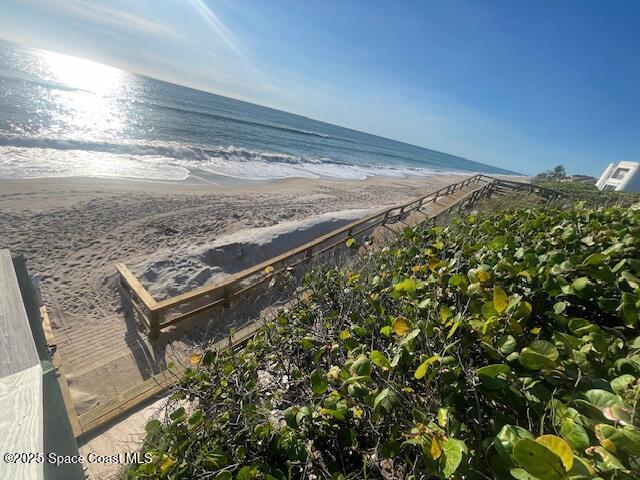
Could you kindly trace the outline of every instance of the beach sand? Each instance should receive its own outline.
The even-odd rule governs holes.
[[[167,295],[210,281],[225,270],[219,266],[208,273],[204,264],[196,265],[190,260],[207,251],[209,246],[224,243],[220,238],[239,232],[249,232],[253,229],[305,220],[318,215],[332,213],[337,217],[354,219],[358,212],[336,213],[356,209],[364,216],[366,210],[394,204],[428,192],[464,177],[432,176],[398,179],[374,177],[361,181],[340,181],[293,179],[266,182],[164,183],[87,178],[0,180],[0,247],[25,255],[30,273],[40,278],[43,300],[49,311],[53,328],[84,326],[96,323],[118,312],[120,301],[117,294],[115,263],[124,261],[160,299],[165,289]],[[251,250],[247,249],[237,265],[251,266]],[[340,226],[334,222],[327,224],[329,230]],[[226,258],[226,269],[235,266]],[[316,221],[330,221],[331,214]],[[296,238],[290,235],[289,242],[296,243]]]

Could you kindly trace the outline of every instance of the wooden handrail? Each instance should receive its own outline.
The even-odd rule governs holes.
[[[412,205],[432,196],[437,199],[437,194],[453,187],[459,188],[461,184],[469,185],[471,179],[467,179],[424,196],[399,205],[389,207],[348,224],[313,240],[242,271],[224,278],[224,283],[203,286],[167,299],[159,301],[152,309],[162,312],[183,303],[193,301],[205,296],[212,295],[224,289],[262,271],[266,268],[282,261],[296,256],[335,237],[348,232],[377,218],[400,208],[398,216],[403,214]]]
[[[439,197],[449,195],[469,185],[485,182],[485,186],[481,190],[474,190],[473,202],[483,193],[491,193],[496,186],[505,186],[513,188],[526,188],[532,191],[545,191],[554,195],[561,195],[563,193],[526,183],[508,180],[499,180],[483,174],[478,174],[456,183],[450,184],[435,191],[404,203],[385,208],[314,239],[306,243],[251,267],[226,277],[222,282],[198,287],[192,290],[157,302],[140,283],[122,262],[116,265],[124,290],[132,299],[140,302],[141,306],[134,305],[149,329],[151,338],[157,337],[161,329],[221,304],[227,304],[231,298],[247,291],[289,268],[322,254],[341,244],[343,239],[327,243],[342,236],[346,238],[356,236],[396,218],[400,218],[413,211],[420,210],[425,204],[437,201]],[[162,322],[164,313],[174,308],[204,298],[209,297],[206,305],[201,305],[172,319]],[[264,272],[265,273],[251,285],[238,288],[241,281]],[[303,254],[302,258],[285,266],[286,261]],[[268,267],[274,267],[273,271],[265,272]],[[282,262],[282,267],[274,268]]]

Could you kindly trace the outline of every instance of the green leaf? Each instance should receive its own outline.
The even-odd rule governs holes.
[[[508,297],[505,291],[496,283],[493,288],[493,304],[496,312],[501,313],[505,311],[508,305]]]
[[[454,474],[461,462],[463,457],[463,453],[467,451],[467,447],[463,441],[457,439],[449,438],[444,444],[442,448],[444,455],[444,464],[442,471],[444,477],[449,477]]]
[[[597,453],[601,458],[602,462],[599,466],[599,469],[605,472],[617,470],[625,470],[625,467],[617,457],[612,454],[602,447],[593,447],[593,451]]]
[[[200,424],[203,420],[203,413],[201,409],[196,409],[190,416],[188,420],[189,425],[194,426],[196,426]]]
[[[233,475],[228,471],[221,471],[213,478],[216,480],[231,480],[233,479]]]
[[[505,355],[508,355],[514,352],[517,346],[515,338],[511,335],[507,335],[499,338],[496,345],[501,353]]]
[[[479,376],[485,376],[494,378],[500,375],[505,375],[511,372],[511,368],[505,364],[495,364],[482,367],[476,370],[476,374]]]
[[[314,394],[319,395],[325,393],[328,387],[328,380],[322,371],[316,368],[311,374],[311,378],[312,390]]]
[[[345,244],[348,248],[352,248],[357,246],[357,240],[354,238],[348,238],[345,243]]]
[[[415,280],[411,278],[407,278],[394,286],[394,291],[401,293],[412,293],[416,291],[417,285]]]
[[[588,435],[585,429],[571,420],[564,420],[561,427],[561,435],[569,444],[576,451],[582,452],[589,447],[590,443]]]
[[[610,383],[612,390],[617,394],[623,394],[635,380],[634,376],[629,374],[625,374],[613,379]]]
[[[601,409],[607,407],[611,406],[619,401],[618,397],[614,394],[608,391],[600,389],[592,389],[587,391],[583,393],[584,398],[591,404]]]
[[[635,290],[640,288],[640,279],[639,279],[629,271],[625,271],[621,273],[621,277],[628,283],[631,288]]]
[[[441,323],[446,324],[449,319],[453,317],[453,313],[450,308],[446,305],[441,305],[440,310],[440,317]]]
[[[417,379],[421,379],[426,375],[428,368],[429,365],[440,359],[440,356],[436,354],[430,357],[420,364],[420,365],[416,370],[413,376]]]
[[[545,368],[549,368],[554,366],[559,354],[555,346],[549,342],[544,340],[536,340],[522,350],[519,357],[519,361],[523,366],[532,370],[540,370]]]
[[[459,274],[455,274],[449,279],[448,283],[450,286],[457,287],[461,288],[464,292],[464,289],[468,286],[468,282],[467,278],[463,275]]]
[[[374,411],[378,411],[383,408],[387,413],[392,413],[394,406],[397,402],[397,396],[394,391],[389,388],[385,388],[377,395],[374,401]]]
[[[516,425],[504,425],[494,440],[494,445],[498,454],[512,462],[514,461],[513,453],[512,453],[514,445],[520,440],[525,438],[533,440],[533,435],[527,430]]]
[[[367,376],[371,375],[372,369],[370,360],[364,355],[361,355],[355,360],[350,369],[355,375],[362,376]]]
[[[596,266],[601,264],[605,262],[605,261],[608,257],[605,255],[601,253],[594,253],[585,258],[585,259],[583,263],[586,265]]]
[[[605,424],[598,424],[595,428],[595,432],[596,436],[600,442],[605,448],[613,453],[623,450],[629,454],[637,457],[640,456],[640,443],[637,442],[639,434],[631,430],[624,431],[624,430]],[[635,433],[636,437],[632,436]]]
[[[378,367],[384,369],[392,369],[391,365],[387,357],[381,352],[377,350],[372,350],[369,355],[371,362]]]
[[[557,480],[566,478],[566,472],[562,460],[553,452],[548,448],[537,441],[526,438],[518,441],[513,448],[513,455],[516,460],[528,473],[541,480]]]
[[[579,296],[584,297],[588,296],[589,290],[591,283],[588,277],[580,277],[573,281],[571,286],[575,292]]]
[[[257,478],[258,472],[257,467],[255,466],[245,466],[240,469],[240,470],[236,476],[236,480],[253,480]]]

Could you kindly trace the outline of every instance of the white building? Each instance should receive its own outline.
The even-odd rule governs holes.
[[[635,193],[640,193],[640,162],[621,161],[616,164],[611,163],[603,173],[595,185],[601,190],[611,190]]]

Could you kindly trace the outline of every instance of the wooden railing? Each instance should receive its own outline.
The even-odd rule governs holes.
[[[155,339],[163,329],[212,309],[220,305],[228,305],[234,297],[244,295],[286,270],[298,265],[343,244],[347,239],[359,236],[377,227],[403,218],[411,212],[418,211],[424,206],[475,184],[483,186],[472,192],[466,204],[474,202],[481,196],[489,195],[498,188],[522,190],[542,195],[550,199],[562,194],[551,190],[524,183],[496,179],[482,174],[478,174],[408,202],[384,209],[342,227],[261,263],[227,277],[222,282],[202,286],[189,291],[157,302],[123,263],[116,264],[124,297],[128,299],[148,329],[150,338]],[[191,305],[185,312],[181,310]]]

